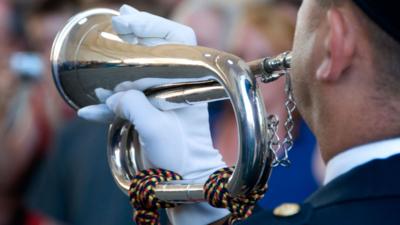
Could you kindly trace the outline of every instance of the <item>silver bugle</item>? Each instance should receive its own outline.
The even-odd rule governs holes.
[[[264,103],[257,82],[258,76],[265,82],[270,82],[282,76],[284,71],[290,67],[291,58],[290,53],[283,53],[277,57],[264,59],[248,63],[234,55],[213,49],[198,46],[168,45],[148,47],[125,43],[112,31],[111,18],[119,13],[109,9],[92,9],[78,14],[71,18],[57,36],[53,44],[51,59],[53,77],[60,94],[68,104],[76,110],[86,106],[100,103],[96,95],[98,88],[113,90],[122,84],[126,86],[139,84],[144,86],[155,81],[162,81],[157,85],[150,86],[143,91],[155,106],[165,110],[199,103],[226,99],[230,100],[235,113],[239,140],[238,158],[235,171],[229,181],[228,188],[232,196],[247,194],[253,190],[265,186],[271,170],[273,155],[268,147],[272,134],[268,131]],[[119,187],[126,193],[129,188],[131,179],[135,176],[136,171],[143,169],[140,155],[141,153],[136,132],[133,125],[123,120],[116,120],[110,127],[108,135],[108,160],[114,178]],[[179,182],[164,183],[157,186],[156,194],[159,199],[172,202],[191,202],[204,200],[203,184],[187,180]]]

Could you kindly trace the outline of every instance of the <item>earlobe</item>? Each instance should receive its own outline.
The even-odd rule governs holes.
[[[354,50],[354,45],[351,39],[352,38],[343,15],[337,8],[333,8],[328,11],[327,15],[328,33],[324,42],[323,48],[325,53],[322,62],[319,67],[316,73],[317,79],[323,81],[335,81],[339,79],[350,64],[352,55]]]
[[[328,34],[328,36],[324,42],[323,47],[323,49],[325,53],[321,63],[316,73],[316,76],[318,80],[324,81],[328,81],[330,78],[332,70],[332,62],[330,48],[330,37]]]
[[[330,77],[332,63],[331,62],[330,57],[325,57],[322,62],[317,71],[316,74],[317,79],[322,81],[325,80],[329,80],[329,75]]]

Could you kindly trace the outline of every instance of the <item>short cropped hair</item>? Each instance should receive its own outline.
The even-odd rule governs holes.
[[[365,30],[368,34],[371,45],[373,49],[373,58],[375,62],[376,68],[375,66],[376,72],[379,76],[376,76],[375,82],[379,91],[382,91],[388,95],[386,96],[393,96],[400,97],[400,93],[399,89],[400,85],[400,43],[397,41],[381,28],[365,14],[363,12],[360,17],[360,18]],[[333,6],[339,6],[351,0],[316,0],[320,5],[323,8],[327,9]]]

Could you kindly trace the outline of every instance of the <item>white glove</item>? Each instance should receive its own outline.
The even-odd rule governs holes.
[[[171,111],[161,111],[155,108],[144,95],[142,91],[152,86],[167,82],[160,79],[147,79],[136,82],[125,82],[117,86],[113,92],[103,89],[97,89],[96,93],[100,101],[106,102],[103,104],[91,106],[80,109],[77,115],[90,120],[109,122],[115,115],[126,119],[133,123],[139,134],[139,139],[148,168],[153,167],[167,169],[179,173],[186,179],[192,179],[203,183],[213,171],[226,166],[219,152],[213,148],[209,127],[208,113],[206,104]],[[177,43],[195,45],[196,41],[194,33],[190,28],[162,18],[144,12],[140,12],[128,6],[124,5],[120,10],[121,15],[113,18],[113,26],[117,33],[127,41],[148,45],[155,45],[171,43]],[[224,209],[216,209],[205,203],[196,203],[198,204],[187,205],[167,210],[168,216],[173,224],[186,224],[201,225],[210,223],[226,216],[229,212]]]
[[[129,43],[150,46],[154,46],[164,44],[175,44],[196,45],[197,43],[194,32],[191,28],[167,19],[145,12],[141,12],[127,5],[123,5],[120,9],[120,15],[113,17],[112,21],[113,27],[120,37],[120,38]]]

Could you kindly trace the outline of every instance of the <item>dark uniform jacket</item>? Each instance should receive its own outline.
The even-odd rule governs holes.
[[[325,186],[320,189],[304,202],[300,207],[300,211],[291,215],[275,215],[271,212],[263,211],[256,213],[246,221],[239,224],[292,225],[400,225],[400,154],[384,160],[375,160],[356,168],[345,174],[333,180]]]

